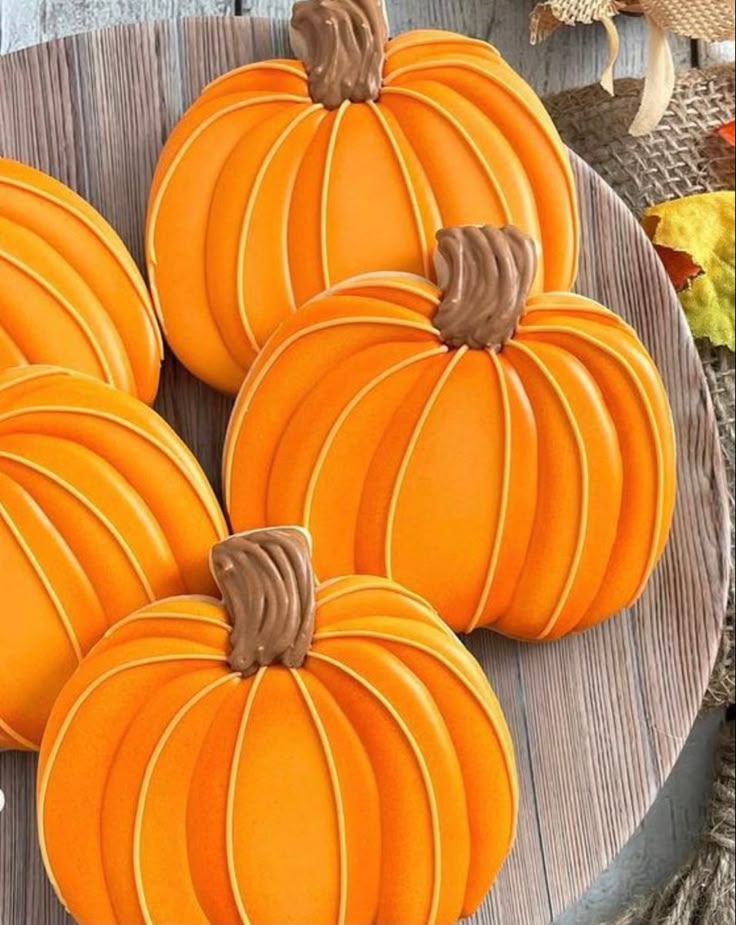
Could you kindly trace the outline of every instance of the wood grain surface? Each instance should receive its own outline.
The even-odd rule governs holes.
[[[604,29],[600,26],[561,29],[541,46],[531,47],[528,36],[528,18],[536,0],[387,0],[393,32],[425,25],[442,25],[494,42],[512,65],[523,73],[541,95],[588,84],[597,80],[606,62],[607,44]],[[7,52],[47,40],[115,24],[145,19],[212,13],[232,13],[238,11],[266,17],[283,18],[288,16],[293,0],[131,0],[0,0],[0,51]],[[616,69],[617,76],[642,76],[646,67],[646,30],[641,20],[620,16],[616,21],[621,37],[621,52]],[[670,36],[676,67],[690,67],[694,62],[690,40],[685,38]]]
[[[391,30],[395,34],[407,29],[428,26],[448,28],[489,41],[497,47],[511,65],[522,73],[541,96],[596,82],[606,65],[608,55],[606,33],[602,25],[560,29],[539,46],[531,46],[529,39],[529,15],[537,0],[387,0]],[[616,20],[621,40],[621,49],[615,72],[618,77],[643,75],[646,68],[646,26],[637,18],[621,16]],[[243,6],[254,14],[269,17],[283,17],[288,15],[292,0],[244,0]],[[684,68],[692,65],[691,45],[688,39],[672,36],[670,41],[676,68]]]
[[[577,289],[608,304],[636,326],[660,366],[672,404],[679,445],[679,490],[673,532],[665,556],[641,601],[631,611],[580,637],[544,646],[521,646],[481,631],[468,642],[492,679],[508,717],[517,750],[523,800],[516,847],[497,884],[475,921],[484,925],[546,925],[591,883],[634,831],[673,764],[697,713],[717,646],[725,602],[728,534],[726,488],[711,405],[698,358],[673,292],[650,245],[625,207],[587,167],[575,160],[585,242]],[[232,66],[268,55],[283,33],[266,20],[214,18],[123,27],[34,48],[0,59],[0,151],[49,171],[85,195],[113,222],[140,261],[147,188],[159,150],[174,121],[206,81]],[[34,758],[24,755],[0,754],[0,784],[8,802],[0,818],[0,921],[5,925],[55,925],[67,921],[43,876],[36,846],[33,804]],[[195,450],[215,484],[219,481],[219,457],[229,402],[198,383],[169,358],[158,407]]]
[[[113,25],[147,19],[161,19],[185,16],[215,14],[235,14],[238,0],[0,0],[0,52],[8,52],[48,40]]]

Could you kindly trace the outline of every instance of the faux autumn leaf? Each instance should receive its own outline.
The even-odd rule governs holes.
[[[717,134],[726,141],[733,147],[736,146],[736,132],[735,134],[736,123],[733,119],[729,122],[724,124],[717,129]]]
[[[659,253],[677,290],[694,336],[707,338],[716,345],[725,345],[734,350],[734,209],[735,195],[732,190],[691,196],[649,207],[644,213],[643,226]]]

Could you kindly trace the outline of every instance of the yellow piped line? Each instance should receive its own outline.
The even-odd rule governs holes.
[[[21,273],[29,278],[44,291],[72,318],[87,340],[108,384],[117,385],[109,363],[102,347],[96,338],[91,328],[87,322],[77,310],[63,295],[57,288],[53,286],[37,272],[15,256],[0,248],[0,258],[8,263]],[[99,304],[99,299],[95,297]]]
[[[173,158],[162,179],[152,205],[147,237],[147,250],[150,262],[153,267],[157,266],[155,248],[155,233],[162,201],[173,176],[187,152],[205,131],[222,118],[237,111],[259,105],[287,102],[304,103],[306,98],[292,94],[266,95],[236,102],[219,110],[200,123],[192,133],[188,136]]]
[[[464,345],[457,349],[435,384],[418,418],[403,457],[393,489],[390,500],[385,533],[385,566],[387,578],[393,579],[393,537],[399,498],[410,462],[418,444],[423,429],[442,389],[453,371],[469,348]]]
[[[247,726],[253,709],[257,693],[268,669],[267,667],[261,667],[253,678],[246,700],[238,732],[229,773],[226,809],[226,848],[228,877],[235,904],[243,925],[251,925],[238,884],[235,866],[234,835],[234,813],[235,793],[237,782],[237,773],[239,768]]]
[[[76,658],[79,663],[82,659],[83,652],[72,622],[51,582],[38,559],[34,554],[4,504],[0,501],[0,516],[31,566],[51,602],[64,629]]]
[[[237,75],[248,72],[258,70],[271,71],[288,74],[298,77],[307,83],[307,78],[305,72],[296,67],[291,67],[271,61],[260,61],[244,65],[223,74],[213,80],[208,84],[204,88],[201,95],[204,96],[213,88],[231,79]]]
[[[428,200],[429,216],[430,224],[436,229],[444,228],[449,223],[445,221],[437,194],[433,186],[427,178],[425,165],[416,147],[405,133],[404,139],[409,149],[414,155],[422,175],[424,192]],[[429,253],[427,253],[425,263],[425,276],[430,285],[433,278],[433,263]],[[435,244],[434,239],[431,243],[433,249]]]
[[[435,925],[438,915],[442,873],[442,859],[438,804],[427,762],[408,726],[396,709],[382,693],[352,669],[338,660],[323,653],[311,651],[309,657],[326,663],[346,674],[367,691],[384,707],[404,735],[417,762],[424,784],[430,810],[433,839],[434,872],[431,904],[427,921],[428,925]]]
[[[588,526],[590,498],[590,481],[589,466],[583,438],[571,407],[561,388],[543,361],[531,350],[518,341],[511,339],[506,346],[518,350],[529,357],[552,389],[564,411],[573,434],[580,461],[582,488],[581,512],[577,540],[572,562],[561,593],[560,598],[544,628],[537,638],[541,640],[547,637],[554,628],[570,595],[579,570]]]
[[[470,37],[461,36],[441,30],[429,30],[433,32],[441,32],[441,35],[435,34],[425,38],[416,38],[408,40],[409,34],[405,33],[401,36],[402,41],[400,46],[396,47],[395,41],[389,42],[386,51],[386,59],[390,60],[394,55],[399,54],[409,49],[440,44],[455,44],[460,48],[466,46],[479,47],[489,51],[501,58],[500,52],[491,44],[483,40]]]
[[[557,311],[569,314],[589,313],[603,316],[629,329],[629,326],[620,316],[591,298],[580,294],[562,290],[550,290],[529,297],[525,312],[530,313],[537,311]],[[554,302],[556,298],[560,298],[564,301],[558,303]]]
[[[449,349],[443,344],[429,351],[406,358],[378,374],[358,391],[345,407],[331,427],[317,457],[308,485],[303,508],[302,521],[309,531],[312,515],[312,510],[318,482],[330,450],[338,434],[353,412],[362,401],[366,397],[376,388],[395,374],[423,360],[446,353]]]
[[[618,363],[630,379],[642,402],[649,424],[655,447],[655,454],[657,461],[657,498],[655,510],[655,522],[647,565],[632,601],[640,595],[656,562],[658,541],[662,528],[664,501],[663,473],[664,469],[664,451],[652,404],[633,367],[620,353],[588,333],[558,325],[540,326],[529,327],[524,331],[525,335],[538,332],[569,335],[580,339],[599,349]]]
[[[257,353],[260,349],[248,317],[245,304],[244,268],[248,237],[250,233],[253,215],[263,183],[275,157],[288,139],[301,123],[323,107],[318,103],[306,109],[293,119],[276,139],[262,161],[249,194],[239,236],[236,269],[237,302],[240,319],[244,330],[253,350]]]
[[[113,624],[104,634],[103,639],[108,639],[114,636],[118,630],[133,623],[151,620],[160,620],[183,621],[213,626],[225,630],[229,634],[231,627],[227,622],[192,614],[181,614],[173,612],[147,612],[135,613]]]
[[[298,308],[303,307],[305,303],[297,303],[290,255],[289,238],[289,233],[295,188],[308,150],[308,145],[294,168],[294,173],[288,189],[288,197],[283,210],[281,236],[281,249],[284,279],[286,284],[289,309],[293,314]],[[316,108],[322,108],[322,112],[310,141],[311,146],[324,119],[328,114],[322,106]]]
[[[232,455],[230,451],[232,441],[237,439],[241,429],[243,420],[250,408],[250,403],[265,379],[283,355],[296,343],[303,338],[325,330],[357,324],[372,324],[392,328],[401,328],[420,331],[439,338],[439,334],[429,321],[410,321],[370,316],[346,316],[314,324],[297,331],[282,342],[264,364],[253,378],[247,391],[242,392],[233,412],[226,439],[223,470],[223,481],[226,503],[229,508],[231,501]]]
[[[16,340],[12,337],[5,327],[0,324],[0,336],[6,338],[8,343],[17,351],[23,364],[30,364],[30,361],[28,357],[20,347]]]
[[[136,892],[139,904],[143,913],[145,925],[155,925],[145,893],[141,859],[142,837],[145,808],[152,779],[160,757],[174,732],[186,716],[203,700],[212,692],[225,684],[238,682],[237,676],[227,674],[208,685],[184,703],[169,722],[161,736],[146,766],[136,807],[133,842],[133,861]]]
[[[421,605],[427,612],[433,616],[446,628],[445,624],[436,614],[429,603],[417,593],[396,584],[387,579],[377,579],[373,582],[355,585],[349,585],[318,598],[318,608],[350,595],[367,591],[390,591]],[[345,580],[344,576],[330,579],[320,584],[320,590]]]
[[[345,925],[347,915],[348,881],[349,876],[345,813],[339,777],[334,754],[321,718],[312,697],[298,671],[291,669],[290,673],[300,691],[318,734],[328,768],[333,794],[338,831],[340,867],[340,884],[338,914],[338,925]]]
[[[323,597],[318,595],[317,604],[318,614],[320,608],[344,597],[363,592],[385,591],[405,598],[421,606],[425,616],[431,620],[431,625],[453,639],[457,638],[453,632],[430,604],[418,594],[407,589],[393,582],[387,578],[376,578],[372,581],[355,585],[350,585],[336,591],[332,591]],[[344,581],[345,577],[336,577],[327,580],[319,585],[319,591]],[[346,620],[352,619],[351,614],[344,614],[337,619],[333,625],[340,625]],[[394,614],[397,619],[406,619],[412,622],[423,623],[424,621],[418,620],[405,616],[398,617]]]
[[[171,161],[158,187],[150,209],[150,215],[146,232],[146,254],[150,288],[156,313],[162,328],[166,332],[166,322],[156,280],[156,272],[158,264],[155,242],[161,205],[174,175],[188,151],[205,131],[218,120],[239,110],[258,105],[286,102],[305,103],[305,97],[288,94],[265,95],[232,104],[217,111],[201,123],[197,127],[186,139]],[[238,365],[236,359],[232,357],[234,363]],[[228,353],[227,346],[223,340],[224,346]]]
[[[111,534],[133,569],[150,601],[154,600],[156,595],[141,565],[130,546],[126,543],[122,535],[104,513],[72,485],[48,469],[23,457],[0,449],[0,459],[6,459],[16,464],[27,468],[46,478],[69,494],[94,516],[107,530]]]
[[[488,602],[490,591],[496,576],[501,547],[508,513],[511,472],[512,433],[510,404],[507,385],[501,364],[494,350],[487,350],[497,375],[503,410],[503,428],[504,432],[502,492],[497,525],[487,573],[483,589],[476,610],[466,631],[469,633],[476,629]]]
[[[571,293],[557,292],[546,292],[537,296],[531,297],[527,305],[526,313],[520,324],[519,331],[523,332],[538,327],[535,323],[525,324],[526,317],[531,322],[536,314],[545,313],[557,313],[584,319],[588,318],[595,323],[602,324],[627,334],[638,343],[642,343],[635,329],[620,316],[598,304],[594,300],[574,294],[575,301],[584,304],[574,305],[564,301],[558,303],[554,301],[555,296],[570,298]]]
[[[425,72],[444,67],[456,68],[474,73],[490,81],[500,88],[510,96],[537,122],[541,124],[540,114],[532,106],[519,92],[487,68],[465,60],[446,58],[416,63],[397,69],[384,80],[387,85],[383,92],[390,88],[392,92],[399,88],[389,86],[396,80],[408,74],[419,72]],[[574,201],[576,193],[571,166],[561,152],[561,146],[554,145],[554,135],[544,131],[543,136],[548,139],[556,159],[561,166],[570,192]],[[555,130],[551,119],[547,114],[550,126]],[[540,108],[546,113],[540,102]]]
[[[535,121],[543,125],[541,114],[516,90],[487,68],[464,60],[448,58],[412,64],[398,69],[385,78],[385,86],[382,92],[394,92],[398,89],[390,86],[395,80],[408,74],[444,67],[451,67],[472,72],[492,82],[513,98]],[[564,153],[563,147],[554,143],[555,126],[539,102],[540,108],[548,120],[547,132],[543,130],[542,134],[562,170],[566,183],[568,193],[573,203],[577,202],[577,193],[571,165]],[[579,258],[579,217],[577,209],[573,208],[572,220],[574,224],[574,258],[571,265],[576,268]]]
[[[10,391],[19,387],[26,382],[38,379],[57,376],[69,378],[75,375],[72,371],[59,367],[34,365],[32,364],[25,368],[17,368],[13,370],[15,375],[12,379],[0,384],[0,392]]]
[[[32,751],[36,751],[38,747],[38,743],[35,743],[27,739],[11,727],[7,722],[0,718],[0,730],[7,736],[15,741],[19,747],[27,749]]]
[[[373,288],[377,284],[387,289],[408,293],[423,299],[431,305],[436,307],[441,303],[441,297],[435,286],[423,277],[409,272],[395,271],[377,271],[362,273],[335,283],[330,289],[314,295],[304,303],[302,307],[306,307],[318,301],[322,301],[331,296],[339,295],[352,289]]]
[[[44,864],[50,881],[57,895],[65,907],[70,908],[64,897],[54,874],[46,843],[44,824],[46,798],[50,777],[64,739],[80,709],[93,693],[109,680],[125,671],[164,663],[204,661],[227,664],[227,660],[224,656],[188,655],[179,654],[146,658],[128,662],[110,669],[95,679],[79,695],[67,714],[52,745],[43,773],[38,782],[38,810],[37,814],[39,845]]]
[[[419,201],[410,177],[407,163],[394,132],[382,111],[374,102],[368,100],[368,105],[383,129],[398,163],[409,199],[421,249],[424,275],[428,279],[431,275],[431,270],[428,244],[423,223]]]
[[[117,234],[100,214],[99,218],[104,224],[104,231],[91,219],[71,204],[48,193],[24,182],[6,177],[0,177],[0,184],[16,188],[49,202],[67,212],[86,227],[117,262],[137,293],[145,313],[151,323],[158,348],[158,356],[162,359],[164,350],[163,340],[156,318],[155,312],[149,298],[149,294],[133,260],[124,244]],[[115,249],[107,239],[106,234],[114,234]],[[117,253],[117,244],[121,249]]]
[[[329,289],[331,285],[331,277],[329,265],[328,240],[328,222],[327,218],[329,201],[329,186],[331,178],[338,132],[350,102],[345,100],[335,114],[326,154],[320,208],[320,239],[321,255],[324,289]]]
[[[518,803],[518,788],[515,784],[516,776],[515,764],[513,760],[513,745],[509,736],[501,735],[499,721],[499,717],[503,715],[500,707],[494,695],[493,700],[499,711],[499,716],[494,715],[488,704],[480,695],[469,679],[449,661],[439,654],[436,649],[406,637],[378,631],[364,630],[327,630],[318,632],[313,638],[314,642],[335,638],[374,639],[412,648],[433,658],[445,667],[475,699],[482,711],[486,716],[499,744],[503,756],[511,791],[513,802]],[[478,668],[484,682],[488,682],[479,665],[474,664],[473,669]],[[452,728],[449,721],[448,729]],[[312,658],[314,653],[309,653]]]
[[[431,108],[446,120],[453,128],[470,149],[474,155],[493,190],[504,216],[504,222],[509,223],[513,220],[510,209],[502,188],[478,145],[459,120],[454,117],[445,107],[419,91],[396,87],[389,87],[383,90],[383,94],[404,96],[410,98]]]
[[[223,516],[219,509],[208,503],[204,495],[211,491],[209,484],[201,471],[194,468],[187,472],[188,467],[195,464],[193,459],[185,462],[177,458],[173,452],[155,439],[145,431],[128,421],[111,413],[100,411],[95,409],[60,405],[40,406],[24,406],[10,412],[0,413],[0,423],[30,414],[76,414],[106,421],[123,427],[142,439],[164,455],[184,476],[187,482],[190,483],[210,519],[216,533],[221,537],[227,532]],[[201,493],[195,490],[198,484],[203,489]]]

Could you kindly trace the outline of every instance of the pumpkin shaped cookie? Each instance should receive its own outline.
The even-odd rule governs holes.
[[[0,160],[0,369],[29,364],[52,364],[92,375],[151,404],[156,395],[163,352],[161,335],[148,292],[135,263],[115,231],[86,201],[60,182],[39,171],[9,159]]]
[[[180,360],[198,377],[226,392],[236,392],[255,355],[281,320],[317,293],[357,273],[392,270],[431,276],[434,234],[445,225],[514,223],[542,245],[535,289],[566,289],[572,284],[577,264],[578,228],[574,186],[566,150],[538,97],[489,44],[448,32],[424,30],[408,32],[388,42],[381,0],[307,0],[295,4],[291,32],[299,60],[273,60],[240,67],[208,86],[173,131],[163,151],[152,183],[147,234],[149,277],[167,339]]]
[[[225,531],[224,519],[208,483],[196,460],[166,423],[145,404],[90,377],[49,367],[24,367],[0,373],[0,562],[2,566],[3,605],[0,614],[0,748],[37,748],[54,698],[83,656],[113,622],[157,597],[183,592],[208,592],[213,588],[207,566],[208,549]]]
[[[283,527],[229,538],[214,548],[211,563],[225,600],[182,596],[151,604],[113,627],[82,664],[56,701],[43,742],[38,777],[38,815],[41,848],[49,874],[62,901],[79,922],[139,922],[187,925],[227,922],[291,925],[334,923],[451,923],[477,909],[509,849],[514,835],[517,795],[512,744],[500,708],[480,667],[422,599],[383,579],[348,576],[315,587],[305,533]]]
[[[663,549],[669,531],[675,495],[675,444],[669,403],[655,365],[635,333],[620,317],[590,299],[567,293],[527,294],[535,273],[535,246],[520,230],[469,227],[441,231],[437,261],[441,286],[404,274],[371,274],[341,283],[284,323],[257,360],[237,399],[226,442],[224,477],[226,501],[234,530],[283,522],[301,523],[313,533],[316,571],[323,578],[349,571],[385,575],[424,595],[457,632],[487,625],[517,639],[551,639],[591,626],[632,603],[642,590]]]

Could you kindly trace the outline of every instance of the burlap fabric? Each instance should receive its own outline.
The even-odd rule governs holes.
[[[675,85],[675,67],[667,35],[672,32],[694,39],[713,41],[727,40],[734,37],[734,0],[544,0],[536,5],[530,16],[530,37],[533,44],[540,41],[560,27],[598,22],[605,28],[608,40],[608,62],[600,77],[600,83],[609,94],[615,94],[613,76],[615,63],[620,52],[620,38],[615,24],[618,13],[631,13],[644,16],[648,29],[646,74],[641,89],[639,106],[632,114],[628,130],[631,135],[638,137],[648,134],[660,123],[670,103]]]
[[[537,4],[530,15],[530,36],[533,44],[544,39],[562,25],[574,26],[578,24],[589,25],[595,22],[600,22],[617,14],[618,10],[614,0],[546,0]]]
[[[638,217],[647,205],[700,192],[734,188],[734,152],[713,130],[734,117],[734,68],[726,65],[678,75],[671,105],[658,129],[644,137],[632,137],[627,131],[641,95],[642,80],[618,80],[613,98],[597,85],[549,97],[545,103],[567,144],[576,151],[612,186]],[[696,853],[668,885],[627,912],[615,925],[734,925],[734,719],[725,722],[719,749],[718,770],[706,826]],[[705,341],[697,343],[716,411],[731,493],[734,486],[734,353]],[[732,577],[723,642],[705,700],[706,707],[734,704],[734,603],[732,535]],[[734,519],[733,493],[731,497],[731,523]],[[588,6],[595,6],[596,0],[588,0]]]
[[[589,24],[609,19],[621,12],[632,12],[646,15],[663,30],[696,39],[711,41],[727,40],[733,37],[734,27],[734,7],[731,0],[545,0],[537,4],[532,13],[530,25],[533,41],[542,39],[561,25]]]
[[[731,65],[721,65],[714,68],[686,71],[678,75],[671,105],[661,124],[646,137],[637,138],[627,135],[627,128],[637,107],[642,85],[640,80],[626,79],[615,81],[616,96],[612,98],[597,84],[547,98],[545,102],[565,141],[613,187],[638,217],[647,205],[691,194],[733,187],[734,153],[712,130],[734,117],[734,71]]]
[[[728,40],[733,37],[734,27],[734,8],[732,0],[639,0],[642,11],[653,19],[662,29],[692,38],[710,41]]]

